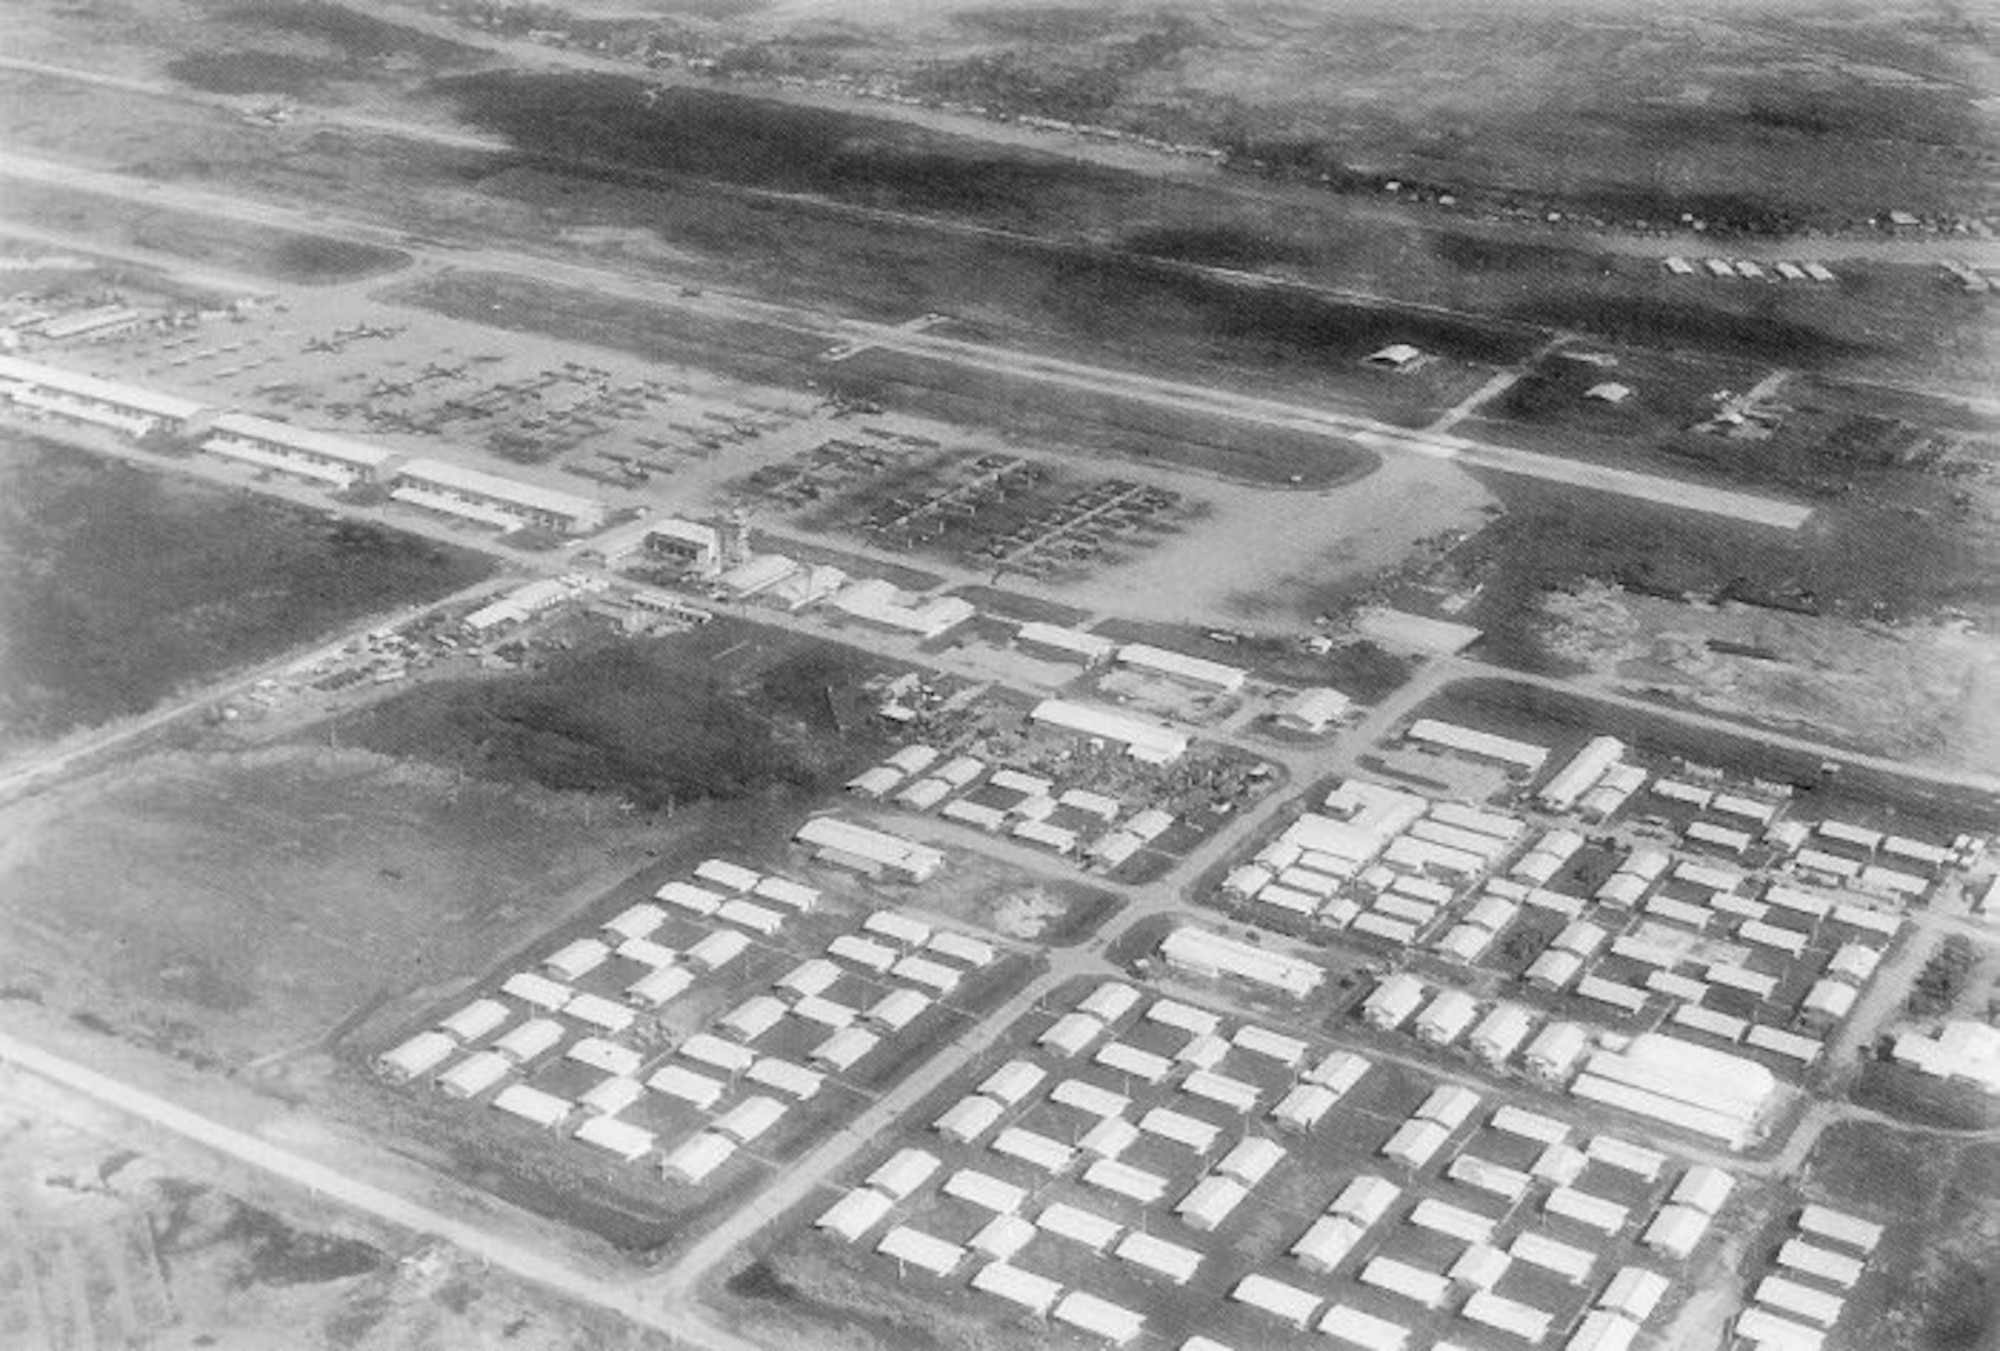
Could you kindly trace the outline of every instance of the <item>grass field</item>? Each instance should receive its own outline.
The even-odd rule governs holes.
[[[1993,1178],[2000,1172],[2000,1150],[1990,1141],[1958,1141],[1862,1121],[1835,1125],[1821,1138],[1807,1162],[1803,1187],[1813,1198],[1889,1225],[1889,1231],[1850,1300],[1838,1336],[1855,1347],[1894,1346],[1915,1351],[1972,1351],[1991,1346],[2000,1331],[2000,1291],[1993,1274],[2000,1266],[2000,1207],[1994,1200]]]
[[[369,752],[294,747],[234,756],[167,756],[133,765],[114,783],[91,782],[10,808],[0,870],[6,987],[33,991],[52,1009],[200,1064],[239,1068],[262,1055],[314,1047],[343,1023],[404,992],[481,969],[512,936],[547,924],[549,909],[607,867],[607,847],[635,852],[641,833],[606,810],[590,814],[582,800],[457,781],[449,772],[400,766]]]
[[[362,712],[338,733],[353,744],[456,769],[492,781],[613,795],[645,812],[667,813],[702,801],[771,797],[799,800],[850,776],[891,743],[864,709],[858,683],[882,666],[847,648],[722,619],[689,632],[657,640],[601,639],[555,655],[538,669],[491,678],[427,685]]]
[[[377,612],[447,594],[484,576],[490,565],[480,555],[100,457],[12,432],[0,439],[0,612],[7,616],[0,652],[0,749],[16,748],[147,708],[204,678],[262,659]]]
[[[326,236],[246,224],[154,205],[139,205],[79,189],[10,180],[0,200],[0,223],[10,220],[72,240],[79,246],[128,247],[160,253],[181,261],[249,276],[302,285],[336,284],[392,272],[409,265],[409,256],[395,250]]]

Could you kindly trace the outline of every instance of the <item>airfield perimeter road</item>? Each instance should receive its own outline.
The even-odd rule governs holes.
[[[1417,454],[1775,528],[1797,530],[1809,519],[1812,509],[1800,503],[1392,425],[1369,418],[953,338],[903,325],[854,320],[707,290],[689,297],[679,286],[509,250],[430,247],[397,233],[313,211],[243,200],[112,172],[11,153],[0,153],[0,175],[84,189],[115,197],[274,227],[327,234],[403,250],[431,268],[485,269],[720,318],[813,335],[843,347],[866,346],[1177,411],[1352,441],[1379,452]]]

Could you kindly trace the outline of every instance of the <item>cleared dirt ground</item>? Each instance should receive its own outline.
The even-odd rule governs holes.
[[[139,1344],[165,1351],[265,1351],[278,1345],[303,1351],[479,1351],[501,1344],[524,1351],[641,1347],[655,1343],[643,1334],[516,1286],[467,1260],[321,1214],[305,1219],[295,1197],[264,1195],[215,1180],[211,1163],[183,1148],[157,1146],[125,1123],[10,1072],[0,1072],[0,1346],[28,1351],[79,1351]]]
[[[1889,626],[1816,618],[1745,606],[1697,607],[1601,587],[1589,587],[1578,593],[1552,593],[1544,603],[1543,635],[1552,653],[1586,667],[1586,682],[1610,688],[1658,687],[1716,713],[1788,723],[1866,750],[1974,768],[1989,766],[2000,756],[2000,729],[1991,713],[2000,703],[2000,639],[1960,623]]]

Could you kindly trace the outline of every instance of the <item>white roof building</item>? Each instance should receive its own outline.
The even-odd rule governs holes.
[[[1884,1226],[1816,1204],[1804,1205],[1796,1224],[1801,1233],[1838,1244],[1863,1254],[1871,1254],[1884,1234]]]
[[[749,1144],[764,1135],[784,1117],[788,1109],[786,1104],[776,1099],[760,1095],[747,1098],[713,1121],[711,1129],[742,1144]]]
[[[396,1078],[409,1079],[427,1073],[441,1063],[458,1049],[458,1043],[450,1036],[438,1031],[430,1030],[418,1034],[381,1055],[376,1062],[379,1068]]]
[[[1009,1106],[1019,1103],[1038,1087],[1047,1078],[1047,1071],[1030,1061],[1017,1059],[1008,1062],[992,1072],[979,1084],[977,1092]]]
[[[895,835],[875,830],[828,816],[810,818],[794,836],[799,842],[827,854],[860,860],[865,864],[897,873],[910,880],[920,882],[927,880],[943,867],[944,857],[941,852]]]
[[[1488,1290],[1475,1290],[1460,1311],[1461,1317],[1495,1328],[1532,1343],[1538,1343],[1546,1337],[1552,1321],[1551,1315],[1522,1303],[1496,1295]]]
[[[1078,1243],[1094,1252],[1102,1250],[1117,1238],[1123,1227],[1119,1222],[1063,1202],[1057,1202],[1045,1207],[1035,1222],[1037,1228]]]
[[[1011,1126],[1003,1129],[988,1146],[996,1153],[1025,1162],[1045,1173],[1053,1175],[1066,1171],[1076,1157],[1077,1151],[1074,1147],[1025,1128]]]
[[[1373,1026],[1386,1030],[1398,1027],[1412,1015],[1423,1003],[1426,991],[1422,982],[1414,976],[1399,972],[1386,977],[1369,996],[1362,1006],[1363,1018]]]
[[[876,1251],[897,1261],[900,1266],[914,1267],[941,1279],[950,1276],[964,1259],[965,1248],[900,1224],[889,1231],[877,1245]]]
[[[905,1147],[877,1167],[866,1179],[868,1185],[893,1200],[905,1199],[932,1177],[942,1164],[936,1156],[922,1149]]]
[[[838,1072],[847,1070],[876,1046],[881,1038],[856,1024],[839,1029],[813,1049],[808,1058]]]
[[[526,1084],[516,1083],[507,1086],[495,1097],[491,1105],[495,1108],[545,1129],[552,1129],[566,1119],[574,1106],[567,1100]]]
[[[1459,1085],[1443,1084],[1434,1089],[1412,1114],[1417,1119],[1434,1121],[1450,1130],[1456,1129],[1476,1111],[1481,1101],[1478,1094]]]
[[[342,484],[370,479],[395,456],[390,450],[331,434],[247,414],[225,412],[214,421],[212,434],[202,447],[204,451],[245,460],[251,463]]]
[[[1318,1218],[1288,1251],[1308,1270],[1322,1275],[1331,1273],[1353,1250],[1366,1233],[1365,1226],[1346,1216],[1327,1215]]]
[[[855,618],[912,634],[926,640],[937,637],[972,618],[977,611],[970,602],[955,596],[941,596],[919,599],[901,591],[888,581],[877,578],[855,582],[833,596],[831,603],[834,607]]]
[[[1241,1115],[1255,1110],[1260,1096],[1258,1088],[1253,1084],[1211,1071],[1197,1069],[1190,1072],[1182,1082],[1181,1087],[1183,1092],[1227,1107]]]
[[[398,487],[413,488],[426,495],[424,504],[449,512],[457,504],[495,509],[528,522],[544,525],[565,533],[585,533],[601,525],[607,510],[603,502],[434,459],[418,459],[407,460],[394,475]]]
[[[1166,1057],[1120,1042],[1111,1042],[1099,1049],[1094,1058],[1096,1063],[1149,1084],[1156,1084],[1165,1079],[1173,1067],[1173,1062]]]
[[[1530,772],[1537,771],[1548,758],[1547,748],[1431,718],[1422,718],[1413,723],[1406,734],[1411,740],[1452,750],[1476,757],[1496,760]]]
[[[1120,1239],[1113,1250],[1113,1256],[1167,1278],[1172,1284],[1182,1285],[1192,1278],[1200,1266],[1201,1255],[1198,1251],[1157,1237],[1140,1230],[1132,1230]]]
[[[1017,1214],[1028,1196],[1025,1189],[976,1169],[962,1168],[952,1173],[946,1180],[941,1189],[945,1194],[999,1214]]]
[[[1801,1239],[1787,1239],[1779,1251],[1777,1261],[1780,1266],[1849,1289],[1859,1281],[1865,1264],[1859,1259],[1816,1246]]]
[[[1467,1154],[1461,1154],[1452,1160],[1445,1173],[1452,1180],[1510,1201],[1517,1201],[1527,1192],[1533,1181],[1528,1173]]]
[[[559,1020],[548,1018],[534,1018],[516,1026],[494,1043],[492,1049],[515,1063],[524,1063],[543,1054],[561,1042],[566,1034],[565,1026]]]
[[[1368,1261],[1357,1274],[1361,1283],[1391,1292],[1430,1308],[1440,1307],[1450,1292],[1450,1283],[1445,1277],[1391,1257],[1377,1256]]]
[[[1141,996],[1139,990],[1120,982],[1108,981],[1095,988],[1077,1007],[1078,1011],[1091,1015],[1106,1024],[1115,1023],[1139,1003]]]
[[[1073,1107],[1093,1117],[1122,1117],[1133,1101],[1123,1093],[1116,1093],[1080,1079],[1064,1079],[1048,1092],[1048,1100],[1064,1107]]]
[[[1382,1147],[1381,1154],[1412,1169],[1418,1169],[1428,1162],[1447,1141],[1450,1131],[1438,1123],[1426,1120],[1413,1119],[1403,1122]]]
[[[1110,1158],[1100,1158],[1088,1166],[1081,1177],[1085,1184],[1123,1195],[1144,1205],[1155,1204],[1164,1197],[1167,1187],[1166,1179],[1148,1171]]]
[[[745,1072],[746,1080],[778,1091],[800,1101],[808,1100],[816,1096],[823,1085],[823,1075],[789,1061],[769,1056],[760,1056]]]
[[[1301,1328],[1305,1326],[1322,1302],[1319,1296],[1275,1280],[1260,1273],[1253,1273],[1240,1280],[1231,1291],[1230,1298],[1234,1301],[1250,1305]]]
[[[612,1115],[597,1115],[586,1120],[577,1131],[575,1137],[578,1141],[615,1155],[627,1163],[635,1162],[652,1151],[656,1138],[655,1132]]]
[[[1233,1179],[1217,1175],[1210,1175],[1199,1182],[1175,1207],[1175,1213],[1190,1227],[1201,1232],[1214,1232],[1247,1195],[1247,1188]]]
[[[1116,641],[1086,631],[1040,622],[1030,622],[1021,626],[1016,635],[1016,642],[1037,648],[1049,650],[1065,658],[1091,665],[1109,658],[1117,649]]]
[[[1004,1110],[1001,1104],[979,1094],[971,1094],[961,1099],[939,1117],[933,1124],[933,1129],[947,1138],[969,1143],[983,1133],[998,1121]]]
[[[1366,1229],[1382,1217],[1401,1194],[1401,1189],[1387,1179],[1373,1175],[1360,1175],[1351,1179],[1342,1191],[1328,1207],[1328,1214],[1351,1219]]]
[[[1012,1215],[994,1215],[968,1242],[968,1246],[974,1251],[1002,1263],[1008,1262],[1033,1239],[1037,1231],[1034,1225],[1020,1216]]]
[[[1499,1063],[1514,1054],[1533,1028],[1533,1018],[1524,1007],[1513,1004],[1500,1004],[1494,1006],[1471,1032],[1468,1044],[1475,1054],[1489,1063]]]
[[[649,1088],[664,1095],[688,1102],[704,1110],[711,1109],[727,1090],[722,1082],[679,1065],[668,1065],[655,1072],[647,1082]]]
[[[1349,697],[1334,688],[1320,686],[1298,691],[1281,706],[1278,715],[1280,723],[1315,734],[1321,733],[1344,717],[1351,706]]]
[[[1556,1274],[1573,1284],[1581,1284],[1587,1279],[1596,1261],[1595,1252],[1556,1240],[1536,1230],[1525,1230],[1515,1236],[1508,1248],[1509,1256],[1518,1261]]]
[[[1134,1339],[1142,1330],[1144,1319],[1142,1315],[1082,1291],[1071,1291],[1058,1302],[1054,1310],[1054,1319],[1101,1338],[1115,1345],[1123,1345]]]
[[[1359,1347],[1364,1351],[1404,1351],[1410,1334],[1405,1326],[1344,1304],[1336,1304],[1327,1310],[1318,1323],[1318,1330],[1335,1341]]]
[[[1304,998],[1320,985],[1324,971],[1312,963],[1273,952],[1203,929],[1183,924],[1171,931],[1161,945],[1161,953],[1171,966],[1209,977],[1232,976],[1280,990],[1296,998]]]
[[[998,1297],[1023,1308],[1038,1316],[1045,1316],[1060,1294],[1062,1287],[1058,1282],[1013,1266],[1002,1260],[994,1260],[976,1272],[970,1282],[972,1288]],[[979,1246],[976,1235],[972,1246]]]
[[[1190,743],[1188,736],[1168,725],[1100,706],[1050,698],[1038,704],[1031,715],[1035,721],[1123,745],[1134,758],[1157,764],[1169,763],[1184,755]]]
[[[1753,1307],[1744,1310],[1736,1316],[1733,1328],[1735,1337],[1747,1342],[1757,1351],[1821,1351],[1826,1341],[1823,1332],[1776,1315],[1762,1308]]]
[[[815,1227],[834,1233],[847,1242],[854,1242],[883,1219],[893,1207],[892,1199],[868,1187],[857,1187],[849,1190],[832,1206],[822,1213],[815,1222]]]
[[[1272,1110],[1271,1118],[1284,1128],[1301,1132],[1311,1130],[1339,1100],[1339,1095],[1331,1089],[1322,1085],[1302,1083],[1291,1088]]]
[[[1693,1251],[1708,1228],[1709,1218],[1701,1212],[1685,1206],[1669,1204],[1658,1212],[1642,1236],[1642,1241],[1646,1247],[1676,1260],[1685,1260]]]
[[[703,1131],[691,1137],[665,1156],[662,1161],[662,1176],[692,1185],[698,1185],[730,1159],[738,1146],[733,1140],[711,1131]]]
[[[733,929],[717,929],[712,933],[707,933],[692,943],[684,954],[690,963],[711,971],[725,967],[750,950],[750,937]]]
[[[1140,643],[1126,643],[1117,650],[1117,663],[1196,685],[1232,693],[1241,688],[1249,674],[1243,669]]]
[[[1671,1283],[1666,1276],[1646,1268],[1627,1265],[1618,1271],[1598,1299],[1598,1307],[1612,1311],[1639,1325],[1648,1319],[1671,1288]]]
[[[1640,1330],[1639,1324],[1616,1313],[1603,1309],[1595,1309],[1585,1313],[1576,1330],[1564,1345],[1564,1351],[1629,1351]]]
[[[1531,1072],[1544,1079],[1559,1079],[1565,1076],[1581,1057],[1588,1046],[1589,1036],[1582,1027],[1573,1023],[1555,1022],[1547,1025],[1531,1040],[1524,1054],[1524,1063]]]
[[[1442,1046],[1454,1043],[1472,1023],[1477,1013],[1477,1003],[1469,993],[1456,989],[1445,989],[1437,992],[1416,1018],[1414,1029],[1419,1039],[1433,1045]]]
[[[695,982],[694,972],[686,968],[677,966],[659,966],[626,987],[625,993],[632,1002],[650,1008],[657,1008],[689,989]]]
[[[677,1049],[679,1054],[696,1062],[734,1074],[747,1070],[755,1061],[756,1055],[747,1048],[704,1032],[688,1037]]]
[[[1234,1178],[1247,1187],[1254,1187],[1282,1161],[1286,1152],[1282,1145],[1266,1137],[1246,1136],[1230,1149],[1217,1164],[1216,1171],[1219,1175]]]
[[[1064,1015],[1037,1037],[1037,1045],[1048,1047],[1070,1057],[1078,1055],[1107,1030],[1103,1023],[1087,1014],[1074,1011]]]
[[[1618,763],[1625,751],[1624,743],[1613,737],[1600,736],[1593,739],[1558,771],[1536,794],[1544,807],[1557,812],[1568,811]]]

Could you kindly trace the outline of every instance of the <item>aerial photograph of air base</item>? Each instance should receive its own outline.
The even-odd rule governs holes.
[[[12,0],[0,61],[0,1351],[1319,1351],[1994,1351],[2000,1328],[2000,15],[1947,0],[356,0]]]

